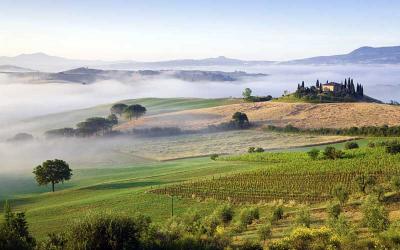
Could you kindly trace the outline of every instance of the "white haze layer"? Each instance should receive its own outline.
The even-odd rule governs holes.
[[[114,102],[125,99],[144,97],[197,97],[210,98],[240,96],[244,88],[250,87],[255,95],[271,95],[276,97],[282,95],[284,90],[294,91],[298,83],[303,80],[307,83],[314,84],[318,78],[322,83],[327,80],[340,82],[346,77],[352,77],[355,81],[363,84],[367,95],[384,101],[395,100],[400,100],[400,65],[373,66],[369,65],[313,66],[282,66],[277,65],[265,67],[249,67],[237,68],[233,67],[215,68],[207,67],[202,70],[217,70],[228,71],[241,70],[251,73],[265,73],[270,75],[260,78],[253,78],[232,82],[188,82],[171,79],[164,79],[125,83],[114,81],[103,81],[88,85],[58,83],[40,84],[18,83],[11,83],[4,74],[0,74],[0,133],[10,138],[15,132],[8,132],[15,121],[46,114],[88,107],[101,104]],[[95,157],[104,152],[104,147],[96,147],[95,143],[89,144],[79,140],[67,144],[55,145],[36,141],[32,144],[24,146],[0,142],[0,158],[3,162],[0,166],[0,176],[3,171],[23,169],[30,171],[33,166],[44,160],[59,157],[64,157],[78,162],[84,155],[74,152],[87,152],[85,156]],[[93,149],[89,155],[87,151],[89,147]],[[111,145],[118,145],[115,141]],[[80,147],[87,149],[82,151]]]

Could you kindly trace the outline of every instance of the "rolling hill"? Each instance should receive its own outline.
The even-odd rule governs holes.
[[[367,126],[396,125],[400,125],[400,107],[389,105],[373,103],[326,103],[322,104],[302,103],[265,102],[259,103],[242,103],[201,109],[181,111],[152,115],[136,120],[121,124],[118,128],[122,130],[127,130],[137,126],[144,126],[148,127],[157,126],[177,126],[187,129],[197,129],[206,127],[209,125],[215,125],[230,120],[233,113],[237,111],[245,112],[251,121],[261,125],[270,125],[283,126],[290,124],[299,128],[346,128],[354,126]]]

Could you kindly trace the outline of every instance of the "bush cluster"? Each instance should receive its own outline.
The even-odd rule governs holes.
[[[249,147],[248,149],[248,153],[261,153],[266,151],[262,148],[260,147],[254,148],[256,147]]]

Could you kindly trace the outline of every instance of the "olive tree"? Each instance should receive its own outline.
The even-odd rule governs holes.
[[[35,168],[33,172],[35,174],[35,178],[38,184],[41,185],[46,185],[51,184],[52,186],[52,192],[54,192],[54,188],[55,184],[66,181],[70,179],[72,175],[72,171],[69,167],[69,166],[65,161],[57,159],[53,160],[48,160],[44,162],[40,165]]]

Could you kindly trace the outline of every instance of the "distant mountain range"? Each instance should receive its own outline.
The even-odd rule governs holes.
[[[391,47],[376,47],[378,48],[370,47],[362,47],[355,50],[347,54],[339,55],[314,57],[284,62],[281,63],[286,64],[314,64],[318,65],[325,64],[385,64],[400,64],[400,46],[393,46]]]
[[[391,47],[361,47],[347,54],[327,56],[321,56],[281,62],[264,60],[256,61],[241,60],[229,58],[222,56],[214,58],[198,59],[187,59],[152,62],[126,61],[111,61],[89,60],[78,60],[48,55],[43,53],[23,54],[13,57],[0,57],[0,65],[4,65],[28,68],[41,71],[57,72],[79,67],[89,67],[103,69],[118,69],[122,70],[145,69],[175,69],[185,67],[225,66],[259,66],[275,64],[283,64],[287,65],[300,64],[330,65],[341,64],[400,64],[400,46],[393,46]]]

